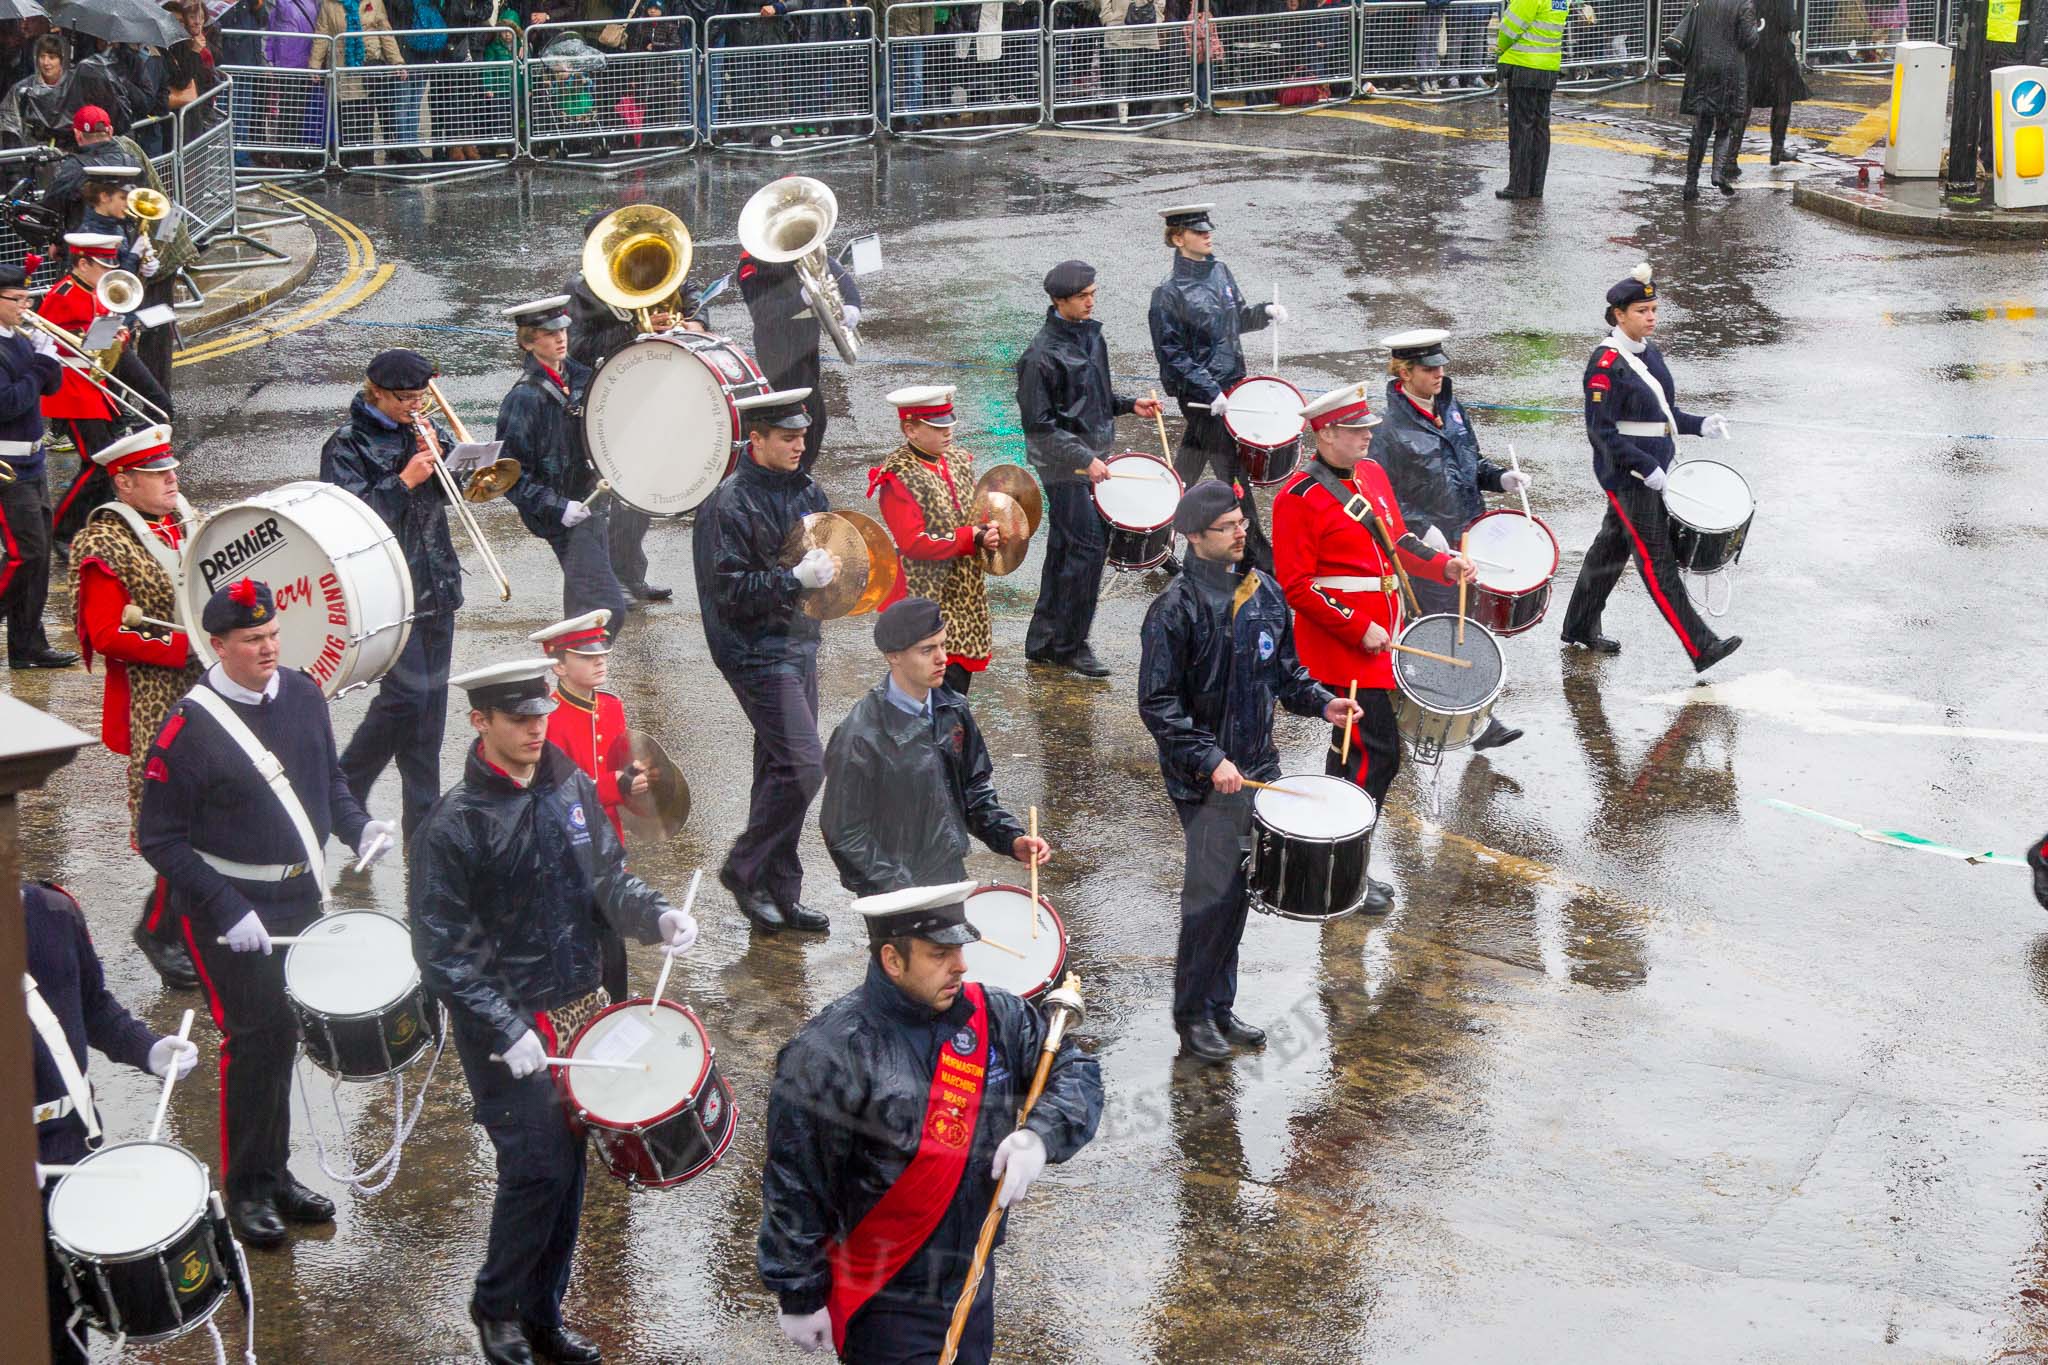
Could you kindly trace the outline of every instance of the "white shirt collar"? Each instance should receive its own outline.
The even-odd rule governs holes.
[[[1618,346],[1630,353],[1639,356],[1645,353],[1649,344],[1647,338],[1642,341],[1636,341],[1630,338],[1617,326],[1611,333],[1611,340]]]
[[[277,698],[281,683],[280,673],[273,672],[262,692],[258,693],[242,686],[229,677],[222,664],[216,662],[208,670],[205,676],[206,683],[216,691],[229,700],[247,705],[256,705]]]

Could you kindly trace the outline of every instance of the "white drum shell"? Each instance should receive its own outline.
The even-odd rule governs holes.
[[[767,391],[766,382],[745,352],[727,338],[702,334],[678,333],[644,336],[606,360],[592,379],[584,413],[585,444],[593,464],[621,501],[652,516],[679,517],[701,505],[741,458],[743,435],[736,399]]]
[[[997,941],[1024,954],[1021,958],[983,941],[964,945],[968,979],[1032,1000],[1056,984],[1067,955],[1068,941],[1063,922],[1042,894],[1037,908],[1037,931],[1034,936],[1029,891],[1012,886],[998,885],[981,888],[969,895],[964,905],[968,922]]]

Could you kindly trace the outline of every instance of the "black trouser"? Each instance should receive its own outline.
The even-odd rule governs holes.
[[[1174,470],[1185,486],[1190,486],[1200,478],[1205,461],[1217,478],[1239,490],[1238,504],[1248,522],[1246,562],[1270,575],[1273,567],[1272,546],[1262,525],[1251,482],[1239,467],[1236,444],[1222,420],[1200,411],[1190,411],[1183,402],[1181,410],[1186,422],[1183,438],[1173,458]]]
[[[573,1131],[548,1069],[517,1080],[504,1064],[490,1059],[502,1043],[463,1008],[450,1007],[454,1041],[474,1102],[473,1117],[487,1130],[496,1152],[496,1190],[484,1260],[475,1278],[474,1305],[481,1316],[547,1328],[561,1325],[560,1305],[568,1285],[582,1207],[586,1167],[586,1145],[581,1133]],[[559,1050],[537,1031],[545,1047]]]
[[[133,351],[161,393],[168,395],[171,385],[171,368],[175,336],[175,320],[162,325],[141,329]],[[174,304],[175,295],[174,272],[160,269],[157,277],[145,283],[142,307]]]
[[[607,628],[607,638],[615,642],[625,623],[629,602],[612,565],[608,510],[593,509],[589,518],[576,526],[546,537],[563,573],[563,619],[570,619],[601,607],[611,613]]]
[[[178,899],[170,891],[169,885],[163,877],[157,875],[146,898],[139,924],[142,931],[160,943],[167,945],[183,945],[183,917]]]
[[[1511,83],[1508,94],[1509,192],[1514,195],[1542,197],[1544,189],[1551,143],[1550,120],[1552,89]]]
[[[601,983],[612,1001],[617,1002],[631,998],[627,990],[628,960],[625,942],[620,932],[606,921],[599,930],[601,953]]]
[[[644,537],[651,524],[651,518],[648,514],[614,500],[608,510],[608,546],[611,568],[619,584],[630,593],[638,595],[647,588],[648,561],[643,546]]]
[[[99,419],[62,419],[73,440],[79,462],[79,468],[58,500],[53,515],[52,539],[56,545],[66,548],[94,508],[114,500],[111,478],[91,460],[90,454],[116,438],[119,429],[115,422]]]
[[[1251,792],[1228,795],[1211,793],[1205,801],[1175,799],[1176,813],[1184,830],[1184,874],[1174,981],[1173,1021],[1182,1030],[1206,1018],[1220,1020],[1230,1015],[1236,997],[1239,947],[1247,919],[1246,854],[1251,825]]]
[[[1741,126],[1724,117],[1705,113],[1697,115],[1688,146],[1686,186],[1696,188],[1703,159],[1711,139],[1713,146],[1713,162],[1709,177],[1717,185],[1733,181]]]
[[[0,484],[0,612],[5,616],[9,659],[20,659],[50,648],[42,619],[48,595],[50,562],[51,508],[45,473],[37,471]]]
[[[387,764],[397,761],[402,787],[402,835],[408,847],[414,831],[440,793],[440,758],[447,708],[447,689],[454,632],[453,613],[443,612],[416,618],[404,652],[382,679],[379,690],[339,759],[351,792],[363,803]]]
[[[1088,643],[1098,601],[1108,545],[1107,531],[1095,504],[1092,484],[1085,479],[1058,477],[1043,482],[1048,503],[1049,532],[1038,597],[1026,636],[1026,653],[1061,659]]]
[[[1784,153],[1792,104],[1790,99],[1776,104],[1772,108],[1770,119],[1770,138],[1773,152]]]
[[[974,674],[956,662],[949,662],[944,673],[944,686],[963,696],[968,693]]]
[[[740,884],[758,890],[786,909],[800,900],[802,871],[798,848],[808,809],[823,782],[823,750],[818,733],[818,688],[815,658],[800,668],[738,670],[724,674],[754,730],[753,779],[747,823],[725,861]]]
[[[41,1202],[44,1258],[46,1269],[46,1287],[49,1355],[52,1365],[87,1365],[89,1357],[78,1342],[88,1334],[82,1318],[75,1335],[66,1325],[74,1308],[63,1269],[52,1250],[48,1237],[48,1201],[59,1177],[51,1176],[43,1188]],[[55,1164],[50,1155],[44,1154],[39,1158],[46,1163]]]
[[[937,1365],[950,1324],[954,1301],[916,1306],[902,1300],[877,1296],[856,1313],[847,1329],[844,1348],[839,1358],[848,1365]],[[996,1275],[991,1256],[954,1357],[960,1365],[989,1365],[993,1358],[993,1288]]]
[[[1343,758],[1343,728],[1333,726],[1325,773],[1345,778],[1368,792],[1378,809],[1401,767],[1402,745],[1394,717],[1392,688],[1359,688],[1356,699],[1364,714],[1361,720],[1354,723],[1348,761]],[[1318,680],[1336,695],[1348,695],[1349,681]]]
[[[222,1119],[220,1172],[223,1190],[229,1200],[273,1200],[287,1184],[290,1143],[290,1088],[300,1031],[284,990],[285,951],[236,953],[215,940],[220,931],[207,916],[193,917],[188,908],[182,917],[186,941],[222,1039],[218,1063]],[[260,907],[263,923],[272,936],[294,935],[320,917],[317,900],[294,905]]]
[[[1625,566],[1633,557],[1653,600],[1691,659],[1717,638],[1697,612],[1687,594],[1669,541],[1669,518],[1661,496],[1633,478],[1625,478],[1623,488],[1608,492],[1609,508],[1595,539],[1585,555],[1563,623],[1563,636],[1569,640],[1588,641],[1600,633],[1603,609]]]

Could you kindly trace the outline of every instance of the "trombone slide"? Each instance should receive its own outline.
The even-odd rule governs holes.
[[[510,601],[512,585],[487,540],[463,491],[445,466],[441,447],[429,417],[423,412],[416,419],[416,429],[422,443],[433,457],[431,464],[452,512],[460,522],[488,572],[498,586],[501,601]],[[449,405],[437,385],[430,379],[428,388],[448,418],[458,440],[467,444],[469,437],[467,429]]]

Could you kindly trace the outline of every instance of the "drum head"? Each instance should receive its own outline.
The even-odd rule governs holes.
[[[1170,524],[1184,490],[1177,475],[1163,460],[1133,452],[1117,455],[1106,462],[1110,470],[1123,476],[1107,478],[1094,486],[1094,497],[1104,520],[1122,529],[1148,532]]]
[[[729,470],[739,432],[722,370],[735,359],[716,350],[699,351],[671,337],[649,337],[632,343],[605,361],[591,381],[583,420],[587,450],[594,465],[622,501],[650,515],[675,517],[694,509],[708,497]]]
[[[1468,669],[1405,653],[1394,653],[1394,672],[1399,691],[1428,710],[1444,714],[1454,714],[1480,709],[1497,697],[1504,677],[1503,654],[1493,633],[1475,620],[1466,619],[1464,644],[1457,644],[1458,618],[1452,614],[1421,617],[1402,630],[1398,643],[1472,662]]]
[[[401,1000],[418,987],[420,979],[406,925],[375,911],[342,911],[319,920],[300,935],[309,941],[291,945],[284,961],[286,991],[306,1009],[334,1018],[375,1014]]]
[[[693,1011],[665,1000],[650,1014],[647,998],[611,1006],[585,1026],[566,1055],[605,1061],[647,1063],[649,1071],[566,1067],[566,1086],[571,1102],[597,1121],[620,1126],[646,1123],[677,1108],[698,1093],[710,1068],[710,1041]]]
[[[207,1169],[184,1148],[161,1142],[132,1142],[103,1148],[77,1163],[84,1169],[61,1177],[48,1206],[49,1229],[58,1242],[75,1254],[102,1258],[132,1255],[160,1247],[182,1233],[204,1209],[209,1187]]]
[[[1515,511],[1502,510],[1488,513],[1475,520],[1467,532],[1467,546],[1476,565],[1480,585],[1501,593],[1521,595],[1537,588],[1555,576],[1559,559],[1557,543],[1543,522]]]
[[[1712,460],[1691,460],[1670,468],[1664,498],[1668,512],[1676,519],[1697,530],[1710,533],[1736,530],[1751,520],[1754,512],[1754,500],[1745,479],[1731,467]]]
[[[1256,791],[1253,804],[1255,815],[1268,827],[1287,835],[1326,841],[1347,839],[1368,833],[1377,822],[1374,800],[1360,787],[1340,777],[1322,774],[1291,774],[1277,780],[1275,787]]]
[[[1228,391],[1224,425],[1234,439],[1245,444],[1271,450],[1299,438],[1306,428],[1306,420],[1299,414],[1304,401],[1301,392],[1288,381],[1268,376],[1253,376],[1245,379]]]
[[[965,901],[966,920],[992,939],[1024,955],[1020,957],[986,941],[964,944],[967,979],[1026,997],[1049,988],[1057,978],[1066,956],[1067,939],[1063,923],[1042,896],[1038,905],[1036,938],[1033,934],[1032,902],[1027,890],[1009,886],[990,886],[973,892]]]

